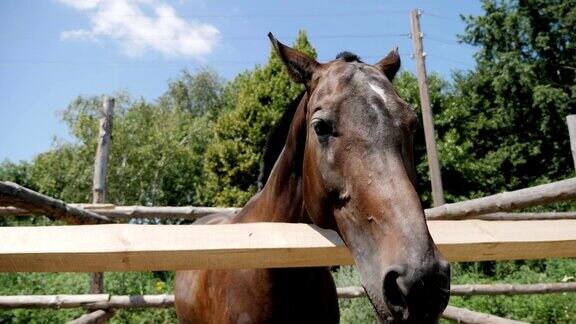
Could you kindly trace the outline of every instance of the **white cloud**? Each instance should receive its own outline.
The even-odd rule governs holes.
[[[95,9],[100,1],[100,0],[59,0],[59,1],[76,9],[80,10]]]
[[[212,52],[220,36],[220,31],[213,25],[186,21],[178,16],[174,8],[159,1],[155,0],[58,0],[63,3],[81,11],[87,12],[91,21],[91,29],[68,30],[61,33],[61,40],[87,40],[112,39],[120,43],[128,55],[134,56],[141,55],[147,51],[156,51],[168,56],[182,56],[200,58]],[[142,9],[147,9],[153,13],[146,14]]]

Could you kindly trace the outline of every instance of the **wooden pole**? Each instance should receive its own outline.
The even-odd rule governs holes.
[[[101,310],[96,310],[82,316],[74,320],[68,322],[68,324],[99,324],[104,323],[110,318],[114,315],[114,314],[113,310],[103,310],[99,309]]]
[[[8,309],[25,308],[29,309],[46,308],[62,309],[66,308],[107,309],[134,308],[165,308],[174,306],[174,296],[166,294],[158,295],[133,295],[88,294],[84,295],[24,295],[0,296],[0,309]],[[507,295],[553,294],[558,293],[576,292],[576,282],[560,283],[518,284],[479,284],[451,285],[451,296]],[[343,299],[362,298],[367,296],[363,287],[355,286],[337,288],[337,297]]]
[[[430,102],[429,93],[427,82],[425,59],[425,55],[422,42],[423,35],[420,28],[419,18],[421,13],[415,9],[411,13],[411,36],[414,48],[414,57],[416,61],[417,74],[422,112],[428,164],[431,182],[433,202],[433,206],[439,206],[444,204],[444,199],[443,188],[437,152],[434,127],[432,110]]]
[[[522,213],[517,213],[501,212],[499,213],[493,213],[481,215],[476,215],[465,218],[468,219],[475,219],[495,221],[519,221],[542,220],[576,219],[576,212],[536,212],[532,213],[528,212]]]
[[[477,284],[455,285],[451,285],[450,292],[450,296],[467,296],[490,295],[519,295],[542,294],[550,294],[570,292],[576,292],[576,282],[568,282],[564,283],[550,283],[528,284]],[[337,287],[338,297],[346,299],[366,297],[366,293],[363,287],[353,286],[348,287]],[[2,304],[0,301],[0,308],[2,308]]]
[[[53,219],[63,220],[71,224],[111,223],[112,221],[107,217],[98,214],[94,212],[77,208],[62,201],[42,194],[14,183],[7,181],[2,181],[0,184],[0,206],[14,206],[7,211],[14,211],[14,207],[22,208],[28,210],[28,213],[34,213],[44,215]]]
[[[98,144],[95,158],[93,184],[93,203],[98,204],[106,203],[106,183],[107,167],[112,128],[113,117],[114,99],[105,96],[103,104],[103,115],[100,121],[98,140]],[[93,294],[98,294],[103,292],[103,273],[97,272],[91,274],[90,287],[90,292]]]
[[[575,168],[576,168],[576,115],[575,114],[571,115],[567,115],[566,120],[569,132],[571,151],[572,151],[572,155]]]
[[[576,282],[566,282],[564,283],[550,283],[528,284],[479,284],[453,285],[451,288],[451,295],[456,296],[496,295],[518,295],[541,294],[547,294],[571,292],[576,292]]]
[[[509,192],[504,192],[490,196],[448,204],[424,210],[427,220],[454,219],[462,219],[471,216],[499,212],[504,212],[516,209],[541,205],[549,203],[576,199],[576,178],[571,178],[560,181],[518,190]]]
[[[194,220],[208,215],[217,214],[225,214],[232,215],[238,212],[241,208],[229,207],[216,207],[172,206],[115,206],[111,204],[66,204],[69,206],[83,209],[107,217],[113,221],[126,221],[139,218],[170,219],[181,219]],[[497,221],[518,221],[541,220],[572,219],[576,219],[576,212],[572,211],[570,212],[525,212],[521,213],[507,212],[499,212],[486,214],[465,216],[465,219],[475,219]],[[0,207],[0,216],[24,216],[29,215],[32,213],[24,209],[13,207]]]
[[[100,121],[98,140],[98,144],[95,158],[93,184],[93,204],[101,204],[106,202],[106,184],[107,166],[111,136],[113,119],[114,99],[112,98],[105,97],[103,104],[103,115]]]
[[[448,305],[441,316],[442,318],[458,323],[481,324],[527,324],[527,322],[513,320],[496,316],[494,315],[482,313],[477,312],[462,308],[455,307]]]
[[[53,308],[57,309],[81,307],[94,311],[68,323],[103,323],[95,320],[107,319],[112,316],[114,309],[135,308],[166,308],[174,306],[174,295],[150,295],[128,296],[113,296],[102,294],[100,295],[59,295],[37,296],[0,296],[0,309],[31,308]],[[441,317],[463,323],[523,323],[491,315],[476,312],[451,306],[448,306]],[[341,288],[338,288],[338,298],[344,298],[365,297],[365,295],[350,297],[342,294]],[[358,288],[364,290],[360,287],[346,287],[349,288]]]
[[[57,309],[72,308],[77,308],[79,307],[92,310],[99,309],[141,308],[165,308],[174,306],[174,295],[119,295],[115,296],[107,294],[98,294],[92,295],[88,294],[86,295],[36,295],[28,296],[24,295],[6,296],[0,296],[0,309],[7,309],[26,308],[30,309],[53,308]]]

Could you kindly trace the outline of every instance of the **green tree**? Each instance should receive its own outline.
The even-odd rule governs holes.
[[[169,82],[169,89],[159,100],[159,104],[163,106],[191,112],[195,116],[201,116],[206,114],[217,115],[218,111],[221,106],[221,102],[223,87],[223,82],[216,72],[208,68],[203,68],[192,74],[187,70],[183,70],[180,77]]]
[[[435,73],[431,73],[427,79],[429,90],[430,101],[433,109],[436,129],[439,134],[444,134],[450,130],[451,122],[450,115],[445,113],[446,107],[454,104],[454,98],[450,84]],[[414,136],[414,152],[418,183],[417,189],[419,193],[424,206],[429,207],[432,202],[429,172],[423,127],[418,127]],[[394,84],[399,96],[407,102],[414,108],[418,115],[419,120],[422,121],[422,112],[420,102],[418,83],[416,77],[409,72],[403,71],[394,79]],[[440,157],[443,170],[443,178],[447,176],[446,171],[454,163],[447,158],[458,156],[457,160],[466,159],[466,157],[458,155],[458,151],[453,152],[451,147],[445,147],[445,143],[442,138],[437,143],[440,152],[448,152],[445,155]],[[450,196],[451,192],[446,189],[445,195]]]
[[[217,115],[222,87],[220,79],[214,72],[203,70],[193,75],[185,70],[181,77],[170,82],[167,92],[155,103],[132,99],[123,93],[115,94],[116,102],[108,174],[108,201],[115,204],[172,205],[198,204],[196,197],[203,178],[203,157],[206,146],[210,142],[212,120]],[[36,157],[31,168],[32,180],[41,192],[69,201],[78,202],[90,202],[94,159],[99,120],[102,106],[101,96],[93,97],[79,97],[64,111],[62,118],[76,139],[74,143],[55,143],[55,148]]]
[[[568,0],[538,1],[534,0],[508,1],[483,0],[484,15],[464,17],[467,26],[461,41],[479,47],[476,55],[477,67],[473,72],[455,74],[456,101],[451,105],[445,106],[439,127],[441,135],[440,156],[443,167],[443,179],[447,190],[455,196],[464,197],[519,188],[560,179],[573,175],[565,116],[576,111],[576,68],[573,61],[576,56],[576,2]]]
[[[29,188],[34,188],[34,184],[32,182],[30,178],[30,170],[31,166],[29,162],[25,161],[15,162],[17,163],[6,160],[2,161],[4,162],[0,162],[0,181],[9,181],[17,183]]]
[[[229,84],[231,94],[228,111],[220,115],[214,126],[214,139],[207,149],[205,157],[205,165],[206,185],[202,193],[202,200],[204,204],[231,206],[242,206],[256,191],[262,150],[268,133],[274,124],[280,117],[283,111],[298,94],[303,91],[303,87],[292,82],[289,78],[275,52],[272,50],[266,65],[240,75]],[[293,46],[311,56],[315,57],[316,53],[309,42],[305,33],[301,30]]]

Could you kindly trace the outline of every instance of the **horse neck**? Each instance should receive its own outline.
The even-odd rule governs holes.
[[[304,95],[293,118],[285,145],[277,160],[263,189],[249,201],[238,215],[237,220],[241,222],[288,222],[293,223],[310,222],[304,206],[302,190],[302,171],[304,148],[306,140],[306,109],[307,95]]]

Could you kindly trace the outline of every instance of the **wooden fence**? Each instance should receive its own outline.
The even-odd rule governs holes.
[[[319,266],[353,264],[353,260],[343,242],[335,232],[304,224],[261,223],[220,225],[156,225],[110,224],[137,218],[162,218],[193,219],[215,213],[236,213],[238,208],[117,206],[108,204],[69,204],[9,182],[0,182],[0,215],[15,215],[38,214],[65,221],[72,224],[101,224],[36,227],[0,227],[0,272],[29,271],[47,272],[52,271],[136,271],[159,270]],[[508,213],[513,210],[540,204],[574,199],[576,195],[576,178],[433,208],[425,211],[432,237],[445,257],[451,261],[504,260],[576,256],[576,220],[573,212],[555,213]],[[112,296],[105,294],[92,295],[14,296],[0,297],[0,308],[25,307],[82,307],[92,310],[72,323],[102,322],[113,316],[114,309],[129,307],[172,307],[174,296]],[[476,285],[454,286],[451,295],[512,294],[568,292],[576,289],[574,283],[530,285]],[[519,323],[512,320],[449,306],[442,316],[448,319],[463,322]],[[338,289],[339,298],[365,297],[365,293],[361,287],[343,287]]]

